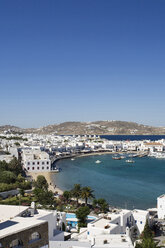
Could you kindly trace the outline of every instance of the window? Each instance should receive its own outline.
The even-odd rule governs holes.
[[[46,163],[42,162],[42,166],[43,165]]]
[[[35,162],[33,162],[33,165],[35,165]]]
[[[142,224],[142,221],[140,221],[140,224]]]
[[[37,170],[39,170],[39,167],[37,167]]]
[[[29,238],[29,243],[36,241],[40,239],[41,239],[41,235],[37,232],[35,232],[31,234]]]
[[[39,161],[37,163],[39,166]]]
[[[42,170],[44,170],[44,167],[42,167]]]
[[[30,167],[27,167],[27,170],[30,170]]]
[[[137,220],[135,220],[135,225],[137,222]]]
[[[23,244],[21,240],[16,239],[11,242],[9,247],[12,248],[19,248],[23,247]]]
[[[34,170],[34,167],[32,167],[32,170]]]
[[[26,163],[29,165],[30,165],[30,162]]]
[[[49,162],[47,160],[47,165],[49,165]]]
[[[50,167],[47,167],[47,171],[49,168]]]

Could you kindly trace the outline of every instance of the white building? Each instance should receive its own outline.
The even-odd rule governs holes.
[[[158,142],[144,142],[141,147],[141,150],[146,151],[150,151],[155,152],[153,151],[163,152],[164,148],[164,145],[162,143]]]
[[[61,231],[62,227],[62,221],[66,226],[66,217],[65,213],[55,211],[39,210],[35,210],[35,205],[33,204],[30,206],[32,207],[14,206],[4,205],[0,205],[0,221],[1,225],[0,234],[0,240],[4,238],[5,237],[12,236],[13,234],[18,233],[18,239],[21,239],[21,232],[26,231],[27,229],[27,236],[28,234],[28,230],[34,227],[35,229],[36,227],[38,232],[40,230],[40,226],[44,223],[48,223],[48,225],[47,234],[49,238],[49,242],[52,241],[64,241],[64,233],[65,232]],[[48,245],[45,246],[41,248],[48,248]],[[36,245],[35,247],[41,247]],[[14,225],[10,225],[13,223],[14,223]],[[41,234],[42,237],[42,231],[40,234]],[[11,221],[12,223],[10,224]]]
[[[118,247],[126,248],[128,247],[133,248],[133,245],[130,236],[129,225],[130,227],[133,223],[133,219],[131,211],[127,210],[122,210],[112,213],[107,213],[109,214],[96,220],[90,223],[88,223],[86,232],[81,232],[78,236],[78,240],[81,242],[85,242],[87,239],[90,244],[94,244],[94,247],[105,247],[120,248]]]
[[[146,223],[146,222],[149,218],[149,212],[145,210],[134,209],[132,212],[133,219],[134,221],[134,225],[137,229],[137,234],[141,234],[144,229],[144,227]]]
[[[85,242],[94,243],[94,247],[111,247],[116,248],[123,247],[121,248],[128,247],[133,247],[132,243],[131,238],[136,227],[136,231],[137,235],[141,234],[144,228],[146,221],[149,217],[149,215],[148,211],[140,210],[128,210],[122,209],[124,210],[116,210],[113,212],[109,213],[90,223],[88,223],[86,230],[81,229],[79,234],[74,238],[77,238],[79,242]]]
[[[51,159],[50,161],[49,156],[46,152],[42,152],[39,150],[23,150],[22,155],[23,166],[27,171],[32,172],[30,171],[36,172],[43,171],[50,171],[51,169]]]
[[[13,156],[11,155],[0,155],[0,161],[6,161],[7,163],[11,163],[10,162],[13,158]]]
[[[165,219],[165,194],[160,196],[157,198],[157,205],[158,219]]]

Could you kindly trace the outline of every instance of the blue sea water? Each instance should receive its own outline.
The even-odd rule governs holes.
[[[119,207],[132,209],[133,208],[147,209],[147,208],[156,206],[156,198],[161,194],[165,193],[165,160],[148,157],[138,158],[134,158],[135,162],[133,164],[125,162],[125,159],[119,160],[113,160],[111,155],[106,154],[102,155],[98,155],[77,158],[73,161],[69,159],[62,160],[57,162],[57,167],[63,168],[61,172],[57,174],[53,174],[55,182],[60,188],[64,190],[71,190],[74,184],[79,183],[83,186],[90,186],[94,191],[95,196],[100,198],[104,198],[108,201],[110,205]],[[99,159],[101,162],[99,165],[94,162]]]
[[[128,140],[132,140],[130,141],[137,140],[149,140],[153,141],[163,139],[165,139],[165,135],[102,135],[99,137],[104,138],[110,140],[123,140],[121,141]]]

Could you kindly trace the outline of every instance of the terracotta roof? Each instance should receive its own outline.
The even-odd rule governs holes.
[[[152,146],[163,146],[163,144],[156,142],[151,142],[149,143],[145,143],[145,145]]]

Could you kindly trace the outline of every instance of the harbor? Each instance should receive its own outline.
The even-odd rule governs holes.
[[[69,159],[63,160],[58,161],[56,165],[63,169],[60,173],[56,174],[51,174],[52,180],[54,180],[60,189],[65,190],[70,190],[75,183],[80,183],[83,187],[83,185],[87,185],[94,189],[94,193],[96,197],[101,198],[105,198],[111,206],[115,206],[121,208],[127,208],[131,209],[135,208],[146,209],[149,207],[155,207],[155,198],[160,195],[164,192],[165,182],[164,183],[165,172],[164,159],[156,159],[148,156],[142,157],[137,157],[118,160],[117,161],[112,159],[112,155],[109,154],[99,155],[84,157],[78,157],[73,161]],[[100,161],[100,163],[96,163],[96,161]],[[127,163],[126,160],[131,160]]]

